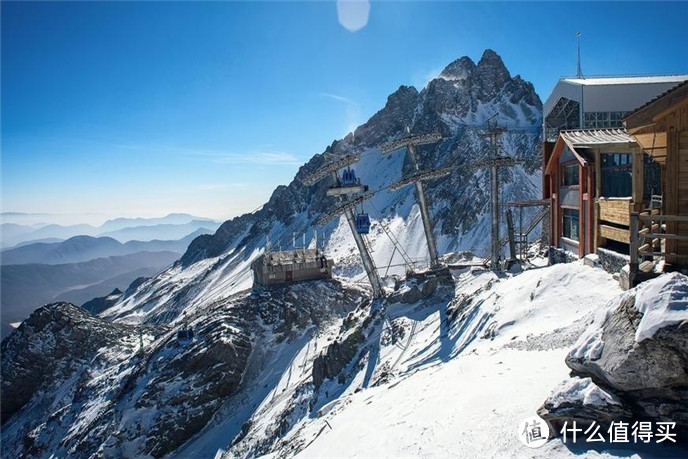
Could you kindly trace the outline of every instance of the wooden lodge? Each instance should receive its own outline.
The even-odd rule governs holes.
[[[580,257],[597,252],[597,248],[605,248],[623,254],[629,253],[631,214],[652,206],[652,192],[659,192],[659,165],[643,152],[635,140],[622,129],[590,129],[584,130],[561,131],[556,142],[547,157],[544,173],[545,180],[544,187],[545,197],[551,199],[550,230],[550,245],[563,249]]]
[[[583,257],[589,254],[612,253],[631,267],[626,285],[630,286],[663,270],[682,269],[688,266],[688,82],[684,82],[625,116],[624,128],[560,130],[555,143],[545,143],[543,178],[543,194],[551,203],[549,229],[550,245],[572,257]]]

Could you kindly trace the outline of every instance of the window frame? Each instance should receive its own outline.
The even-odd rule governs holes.
[[[580,242],[580,234],[581,230],[580,225],[580,209],[567,207],[562,207],[562,237],[576,242]],[[575,226],[577,230],[577,235],[567,234],[567,218],[570,222],[575,217],[571,215],[567,215],[567,213],[575,212],[576,214],[575,218],[576,222]],[[568,228],[572,229],[571,223],[569,223]]]
[[[560,187],[572,189],[578,189],[580,186],[580,166],[578,162],[574,160],[575,161],[570,161],[560,164],[560,174],[561,178],[560,183]],[[566,170],[572,168],[575,170],[575,174],[577,182],[574,184],[566,184]]]
[[[633,184],[632,180],[633,164],[635,157],[633,153],[611,152],[606,152],[602,151],[600,154],[600,175],[599,179],[601,182],[601,197],[610,198],[627,198],[633,196]],[[620,192],[618,193],[613,191],[609,182],[613,179],[628,175],[624,182],[626,187],[630,187],[627,192]],[[620,188],[618,186],[614,189]]]

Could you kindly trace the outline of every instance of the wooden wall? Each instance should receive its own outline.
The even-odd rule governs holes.
[[[665,183],[665,212],[670,215],[688,216],[688,100],[658,118],[657,130],[667,132],[667,159],[664,171]],[[667,240],[667,252],[671,253],[688,254],[688,242]],[[667,224],[667,232],[675,234],[688,235],[688,222],[677,223],[673,222]]]

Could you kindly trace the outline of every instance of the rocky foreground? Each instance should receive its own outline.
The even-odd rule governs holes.
[[[236,392],[247,372],[251,359],[262,355],[262,350],[274,348],[276,342],[292,341],[317,324],[343,314],[361,298],[359,290],[343,289],[337,282],[317,282],[305,287],[300,285],[254,295],[245,293],[214,304],[173,327],[118,324],[105,321],[72,304],[53,303],[36,310],[2,345],[2,457],[40,457],[53,455],[57,457],[132,456],[149,455],[157,458],[174,451],[205,427],[223,402]],[[193,328],[195,338],[189,341],[178,339],[177,332],[188,327]]]
[[[563,382],[544,403],[537,413],[553,426],[555,433],[559,432],[564,422],[575,422],[586,429],[594,421],[606,430],[612,422],[675,422],[678,433],[688,444],[688,277],[678,273],[671,273],[646,282],[614,299],[598,312],[592,324],[579,339],[566,357],[566,363],[571,370],[571,378]]]
[[[238,294],[182,315],[175,323],[129,324],[104,321],[71,304],[55,303],[39,309],[2,343],[2,457],[204,457],[309,456],[329,456],[334,450],[345,456],[568,457],[595,450],[573,450],[559,439],[551,439],[545,447],[533,451],[520,444],[515,433],[518,423],[545,401],[538,413],[556,429],[568,420],[582,423],[644,420],[677,422],[681,438],[686,419],[686,335],[688,278],[680,274],[665,275],[622,293],[613,278],[603,271],[575,263],[500,275],[481,269],[453,269],[450,278],[417,277],[400,282],[387,302],[371,302],[356,284],[320,281]],[[603,457],[626,457],[629,450],[610,450]],[[194,329],[193,340],[179,339],[179,330]],[[663,457],[677,457],[671,448]]]

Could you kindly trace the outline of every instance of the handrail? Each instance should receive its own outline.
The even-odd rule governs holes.
[[[668,215],[663,215],[659,214],[653,215],[643,215],[637,214],[639,220],[645,222],[657,221],[678,222],[688,222],[688,216]]]
[[[651,232],[658,226],[655,222],[661,221],[670,222],[688,222],[688,216],[668,215],[643,215],[637,212],[630,213],[630,248],[629,252],[630,256],[630,268],[633,273],[637,273],[639,262],[643,257],[661,257],[677,259],[688,259],[688,255],[684,254],[671,253],[666,251],[648,251],[647,248],[655,245],[658,241],[663,240],[688,241],[688,234],[658,233]],[[651,229],[647,228],[639,230],[640,222],[649,222],[651,225]],[[651,242],[641,245],[641,243],[648,240]]]

